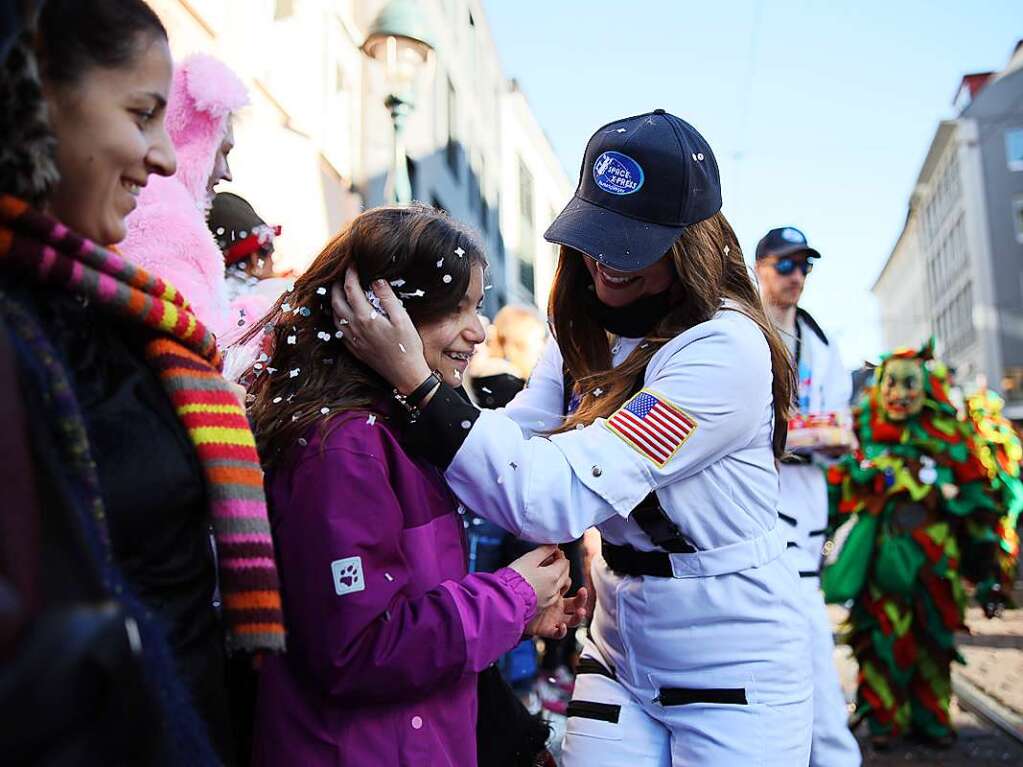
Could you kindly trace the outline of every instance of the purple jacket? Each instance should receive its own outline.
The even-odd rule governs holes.
[[[271,518],[280,571],[288,639],[288,655],[266,658],[261,672],[253,759],[257,767],[284,765],[473,767],[476,763],[476,674],[518,643],[537,601],[531,586],[513,570],[467,575],[463,525],[456,501],[436,469],[407,455],[381,414],[372,425],[364,412],[343,417],[321,442],[317,425],[289,463],[267,476]]]

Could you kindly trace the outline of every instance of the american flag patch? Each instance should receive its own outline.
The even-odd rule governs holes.
[[[642,390],[623,405],[605,422],[606,427],[659,467],[664,467],[697,427],[697,422],[680,409],[649,390]]]

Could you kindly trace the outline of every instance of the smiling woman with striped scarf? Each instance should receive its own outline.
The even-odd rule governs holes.
[[[174,173],[174,155],[162,123],[172,68],[165,30],[142,0],[49,0],[41,12],[36,37],[26,33],[0,72],[0,365],[15,374],[4,383],[5,460],[23,466],[31,480],[6,486],[0,586],[13,586],[15,609],[2,604],[0,693],[5,714],[0,746],[13,763],[218,764],[235,762],[226,678],[227,653],[283,649],[280,600],[258,460],[251,431],[232,387],[222,378],[215,340],[173,286],[126,262],[109,248],[125,236],[124,220],[149,176]]]

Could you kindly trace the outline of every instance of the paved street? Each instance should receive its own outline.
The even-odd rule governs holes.
[[[956,679],[963,679],[998,705],[1008,717],[1023,723],[1023,610],[1014,610],[997,620],[986,620],[978,608],[970,608],[967,621],[972,633],[960,636],[959,641],[968,665],[955,668]],[[910,763],[925,765],[988,767],[999,765],[1023,765],[1023,745],[972,712],[964,710],[954,701],[953,714],[959,733],[959,740],[955,747],[947,751],[938,751],[915,744],[901,745],[884,754],[875,754],[869,744],[865,727],[858,733],[864,753],[864,764],[870,767],[885,767]],[[847,648],[837,647],[836,660],[848,698],[852,698],[855,688],[856,666]],[[841,608],[832,608],[833,621],[837,624],[842,616]],[[1023,597],[1023,590],[1016,588],[1017,605]]]

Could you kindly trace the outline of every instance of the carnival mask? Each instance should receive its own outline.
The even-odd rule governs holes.
[[[888,360],[884,367],[880,390],[882,402],[888,418],[893,421],[905,421],[919,414],[925,401],[923,363],[918,359],[894,359]]]

